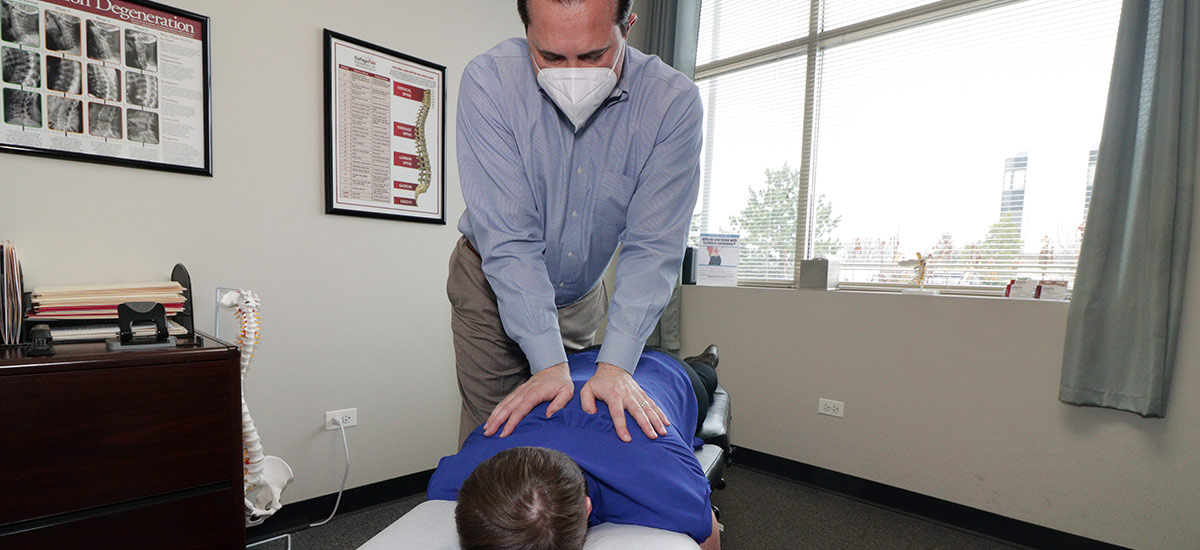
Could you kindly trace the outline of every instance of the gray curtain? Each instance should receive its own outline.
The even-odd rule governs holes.
[[[1164,416],[1175,358],[1184,291],[1196,169],[1198,108],[1200,91],[1200,4],[1192,0],[1125,0],[1123,8],[1092,197],[1068,319],[1060,393],[1062,402],[1126,410],[1148,417]]]
[[[657,55],[665,62],[689,77],[694,77],[699,28],[700,0],[645,0],[644,9],[640,9],[648,24],[647,33],[646,53]]]
[[[646,52],[660,57],[663,61],[691,78],[694,74],[699,25],[700,0],[647,0],[640,11],[648,24]],[[682,287],[678,278],[674,291],[658,323],[646,342],[647,345],[678,353],[681,347],[680,338],[681,298]]]

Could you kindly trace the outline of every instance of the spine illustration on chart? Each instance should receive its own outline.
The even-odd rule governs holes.
[[[430,185],[431,177],[430,161],[428,152],[425,128],[428,115],[430,110],[432,93],[426,91],[423,96],[415,124],[415,143],[418,155],[418,184],[414,192],[414,200],[427,191]]]
[[[282,492],[293,477],[292,469],[283,460],[273,456],[264,456],[260,438],[249,413],[245,398],[245,378],[253,357],[255,347],[259,339],[259,300],[255,293],[245,290],[225,294],[221,300],[221,306],[228,308],[236,308],[235,314],[241,325],[238,341],[242,387],[241,411],[242,415],[244,479],[244,500],[246,508],[246,525],[251,526],[260,524],[282,507],[279,499]]]

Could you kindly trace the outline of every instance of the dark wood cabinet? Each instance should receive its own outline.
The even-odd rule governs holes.
[[[57,345],[55,357],[30,358],[13,349],[0,350],[0,548],[243,548],[245,535],[242,496],[242,461],[238,349],[203,337],[201,345],[166,350],[107,352],[102,343]]]

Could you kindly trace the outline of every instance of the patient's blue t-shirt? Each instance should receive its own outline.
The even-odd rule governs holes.
[[[712,528],[709,484],[693,452],[697,405],[690,379],[676,359],[664,353],[648,350],[643,353],[632,377],[664,412],[671,423],[666,435],[654,440],[647,438],[631,416],[626,412],[626,421],[632,441],[626,444],[618,438],[607,406],[602,401],[596,400],[597,412],[592,416],[581,410],[579,392],[596,369],[597,349],[571,354],[568,361],[576,392],[568,405],[547,420],[545,414],[548,403],[538,405],[521,421],[511,435],[484,437],[481,425],[470,434],[459,453],[442,458],[429,484],[427,498],[431,500],[456,500],[458,490],[477,465],[506,449],[524,446],[544,447],[559,450],[574,459],[584,472],[593,506],[589,524],[610,523],[642,525],[687,534],[700,543],[708,538]]]

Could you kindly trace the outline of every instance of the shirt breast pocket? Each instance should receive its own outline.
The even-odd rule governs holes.
[[[597,223],[606,226],[625,227],[629,208],[633,194],[636,188],[636,180],[617,172],[601,171],[597,181],[595,211],[595,219]]]

